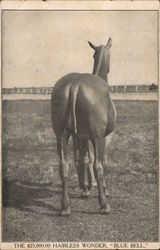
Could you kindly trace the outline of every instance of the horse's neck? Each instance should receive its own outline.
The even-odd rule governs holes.
[[[100,77],[104,80],[105,80],[108,85],[107,74],[104,70],[100,70],[96,72],[94,73],[95,72],[91,73],[94,74]]]
[[[93,74],[97,75],[107,82],[107,74],[108,70],[107,67],[106,67],[104,62],[103,61],[103,60],[99,62],[97,66],[93,71]]]
[[[107,76],[108,75],[104,72],[99,72],[101,73],[97,75],[102,78],[102,79],[106,81],[106,83],[108,83]]]

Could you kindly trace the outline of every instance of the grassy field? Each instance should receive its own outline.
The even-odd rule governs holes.
[[[158,108],[157,102],[147,101],[117,101],[115,102],[118,113],[118,120],[115,134],[109,147],[108,160],[108,168],[107,183],[110,194],[108,201],[112,209],[110,215],[100,215],[96,187],[93,191],[91,198],[83,200],[80,196],[75,168],[73,164],[72,145],[70,141],[69,148],[69,158],[70,169],[68,182],[72,213],[68,218],[58,216],[60,206],[61,192],[61,182],[58,173],[58,159],[56,151],[56,144],[55,137],[52,130],[50,115],[50,105],[49,101],[4,101],[3,104],[3,241],[90,241],[158,241],[158,120],[157,116]]]

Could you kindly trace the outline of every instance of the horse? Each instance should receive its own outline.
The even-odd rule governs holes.
[[[110,96],[107,76],[109,72],[110,64],[110,49],[112,44],[112,40],[110,37],[106,45],[96,46],[89,41],[89,45],[94,51],[93,59],[94,57],[93,74],[85,73],[71,73],[64,76],[56,82],[51,98],[51,117],[53,130],[56,136],[57,144],[57,151],[59,158],[59,172],[62,183],[62,195],[60,215],[63,216],[68,216],[71,212],[69,196],[68,197],[67,181],[69,166],[67,162],[67,147],[69,139],[72,135],[73,141],[74,152],[80,186],[85,191],[87,190],[86,177],[86,171],[84,161],[87,151],[89,154],[89,159],[93,162],[94,176],[95,176],[98,188],[98,198],[101,214],[108,214],[111,210],[110,206],[106,201],[104,189],[104,174],[107,164],[106,149],[108,145],[108,139],[114,130],[116,123],[116,109]],[[78,149],[79,155],[78,159],[76,153]]]

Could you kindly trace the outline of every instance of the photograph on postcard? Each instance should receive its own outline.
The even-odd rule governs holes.
[[[2,10],[2,137],[2,242],[9,242],[158,242],[158,226],[159,213],[158,185],[158,11],[138,11],[128,10],[124,11],[72,10],[63,11],[49,10]]]

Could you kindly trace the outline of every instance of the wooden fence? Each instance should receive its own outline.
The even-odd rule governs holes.
[[[114,93],[146,93],[157,92],[158,90],[158,89],[157,85],[153,84],[151,85],[117,85],[111,86],[109,87],[111,92]],[[54,88],[52,87],[38,87],[18,88],[14,87],[16,88],[3,88],[2,90],[2,94],[35,94],[46,95],[51,94],[51,93]]]
[[[113,99],[128,100],[132,99],[135,100],[146,100],[144,99],[151,100],[157,100],[158,98],[158,86],[154,84],[150,85],[118,85],[110,86],[110,91],[113,98]],[[38,87],[18,88],[14,87],[16,88],[3,88],[2,91],[2,98],[5,99],[50,99],[51,94],[54,89],[53,87]]]

